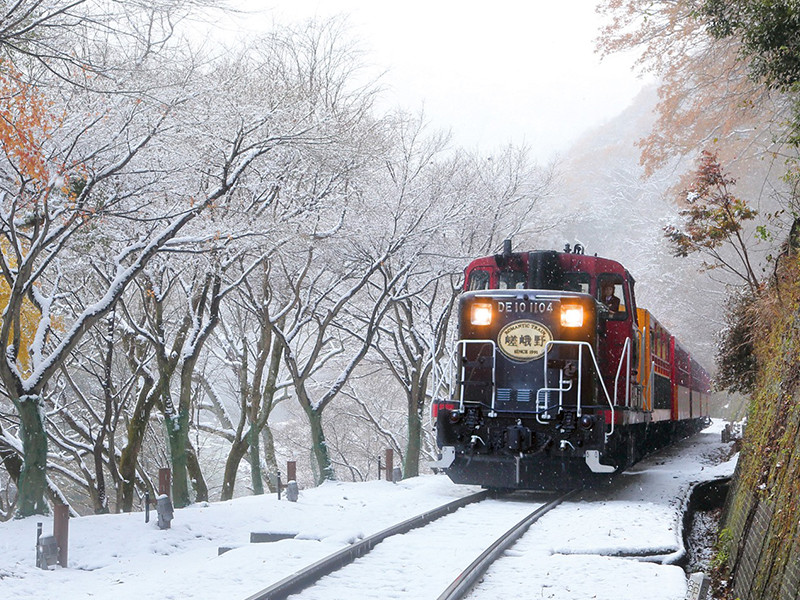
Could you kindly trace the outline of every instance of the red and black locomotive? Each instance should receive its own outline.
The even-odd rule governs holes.
[[[647,311],[636,306],[633,277],[617,261],[585,255],[580,246],[564,252],[544,251],[513,253],[507,240],[502,254],[477,259],[468,265],[459,308],[459,337],[454,354],[453,384],[449,400],[433,404],[440,458],[434,465],[445,470],[453,481],[501,489],[558,489],[606,481],[650,452],[697,431],[708,423],[710,377]]]

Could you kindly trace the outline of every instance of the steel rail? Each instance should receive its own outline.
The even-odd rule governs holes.
[[[460,600],[465,597],[492,564],[521,537],[525,534],[529,527],[542,516],[553,509],[578,490],[571,490],[537,509],[511,528],[499,538],[466,568],[448,587],[436,600]]]
[[[378,544],[389,537],[406,533],[414,529],[422,527],[467,505],[484,500],[489,496],[489,491],[483,490],[421,514],[381,531],[338,551],[250,596],[245,600],[282,600],[310,586],[323,577],[349,564],[369,552]]]

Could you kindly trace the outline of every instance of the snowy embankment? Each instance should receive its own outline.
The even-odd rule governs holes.
[[[70,520],[69,568],[46,571],[35,568],[36,523],[43,520],[46,535],[52,528],[52,519],[36,518],[0,523],[0,598],[73,600],[111,597],[115,600],[245,598],[350,542],[476,490],[470,486],[456,486],[442,476],[424,476],[393,484],[385,482],[333,483],[302,491],[298,503],[279,502],[274,495],[240,498],[232,501],[197,505],[176,511],[171,530],[159,531],[154,518],[146,525],[142,513],[94,516]],[[718,463],[729,446],[719,443],[721,424],[717,425],[642,463],[619,479],[611,491],[587,493],[537,523],[502,563],[487,574],[486,584],[495,598],[503,585],[519,591],[520,580],[538,598],[659,598],[680,600],[686,589],[682,570],[676,566],[645,563],[621,556],[664,555],[672,559],[682,554],[681,527],[683,506],[693,483],[732,474],[734,462]],[[249,544],[250,532],[293,532],[297,538],[264,544]],[[430,559],[444,565],[449,559],[439,553]],[[425,591],[425,584],[413,586],[416,598]],[[237,548],[218,556],[221,545]],[[430,598],[442,591],[431,584]],[[537,540],[534,549],[525,550],[530,540]],[[412,597],[398,588],[396,597]]]
[[[600,600],[683,600],[687,588],[684,570],[672,563],[684,557],[682,516],[692,488],[697,483],[733,475],[736,459],[726,460],[731,445],[720,443],[720,433],[724,424],[716,421],[708,429],[641,462],[619,477],[610,489],[585,492],[575,501],[566,503],[537,522],[506,556],[488,571],[483,581],[469,597],[474,600],[486,598],[509,597],[524,584],[526,597],[541,599],[582,600],[589,598]]]

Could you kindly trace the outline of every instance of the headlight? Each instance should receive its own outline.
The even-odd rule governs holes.
[[[490,324],[492,319],[492,305],[484,303],[474,303],[471,308],[471,324],[478,326],[485,326]]]
[[[584,321],[584,311],[583,306],[575,305],[561,305],[561,325],[564,327],[576,328],[582,326]]]

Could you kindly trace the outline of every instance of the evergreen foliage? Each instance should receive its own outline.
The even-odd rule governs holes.
[[[701,11],[709,20],[709,33],[718,38],[736,36],[742,40],[741,54],[748,62],[753,78],[763,81],[772,88],[786,91],[793,88],[800,79],[800,5],[792,0],[706,0]]]
[[[715,383],[718,388],[745,394],[754,392],[758,362],[754,352],[754,339],[757,316],[755,305],[756,297],[748,292],[729,297],[725,317],[726,325],[719,335],[717,355],[717,371]]]

